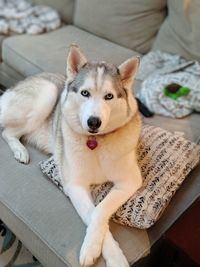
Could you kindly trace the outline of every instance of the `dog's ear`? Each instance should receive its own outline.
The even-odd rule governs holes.
[[[132,84],[137,73],[138,68],[140,63],[140,59],[137,55],[137,57],[133,57],[127,60],[119,66],[119,70],[122,81],[124,85],[124,87],[128,88],[132,87]]]
[[[67,78],[72,81],[77,74],[81,68],[81,67],[87,63],[87,60],[85,56],[77,45],[71,45],[71,47],[70,47],[67,59],[67,66],[66,70]]]

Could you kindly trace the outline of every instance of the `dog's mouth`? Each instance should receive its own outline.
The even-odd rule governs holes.
[[[89,130],[87,131],[91,134],[97,134],[98,132],[98,130]]]

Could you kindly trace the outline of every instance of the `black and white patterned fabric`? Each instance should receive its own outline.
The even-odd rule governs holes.
[[[61,21],[59,15],[56,10],[55,10],[50,7],[44,6],[32,5],[31,0],[0,0],[0,34],[9,34],[14,33],[21,34],[25,33],[30,34],[38,34],[44,32],[48,32],[56,29],[61,25]]]
[[[185,117],[194,111],[200,112],[200,63],[194,60],[192,61],[188,61],[178,55],[173,55],[165,52],[157,51],[151,51],[142,58],[138,74],[136,79],[141,82],[141,87],[137,93],[137,97],[147,106],[149,110],[157,114],[170,117],[179,118]],[[179,97],[176,101],[164,95],[164,88],[173,83],[179,84],[181,86],[190,88],[191,92],[186,96]]]
[[[144,125],[138,146],[138,160],[141,170],[143,178],[143,186],[122,206],[118,210],[112,217],[113,221],[126,225],[146,229],[153,225],[159,218],[169,203],[172,197],[181,185],[184,180],[190,172],[200,161],[200,147],[197,145],[185,139],[180,135],[171,133],[163,129],[157,127]],[[51,158],[40,163],[40,167],[43,173],[51,180],[62,190],[62,185],[58,173],[57,167],[54,161],[53,156]],[[112,184],[110,182],[100,185],[92,186],[91,190],[95,205],[102,201],[112,188]]]

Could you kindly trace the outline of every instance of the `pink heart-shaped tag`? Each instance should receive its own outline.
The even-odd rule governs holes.
[[[89,149],[94,150],[98,145],[97,141],[95,140],[97,139],[88,139],[86,145],[87,143],[87,145]]]

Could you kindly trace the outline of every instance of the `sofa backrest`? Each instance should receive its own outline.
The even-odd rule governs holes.
[[[187,59],[196,59],[200,61],[200,0],[194,0],[186,1],[189,3],[186,11],[184,8],[184,1],[176,0],[168,0],[168,4],[169,14],[160,29],[154,45],[152,49],[159,49],[168,52],[178,54],[182,56]]]
[[[151,48],[158,30],[166,15],[166,0],[94,0],[76,0],[76,5],[74,15],[74,24],[79,27],[87,31],[136,51],[142,53],[148,52]]]
[[[73,18],[74,0],[33,0],[33,3],[39,5],[45,5],[50,6],[54,8],[58,11],[61,16],[61,17],[64,22],[69,24],[72,23],[73,19]]]

